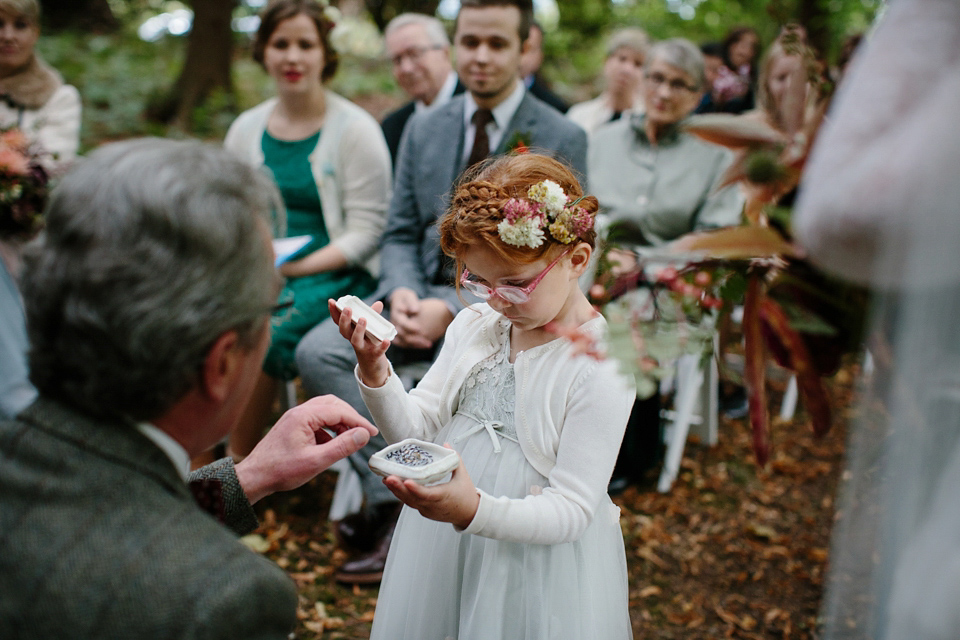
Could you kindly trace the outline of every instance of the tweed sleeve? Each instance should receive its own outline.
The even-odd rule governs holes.
[[[227,457],[196,470],[189,475],[188,482],[193,483],[205,480],[215,480],[220,482],[222,489],[223,511],[221,519],[222,523],[239,535],[244,535],[256,529],[259,523],[252,506],[242,488],[237,477],[233,460]]]

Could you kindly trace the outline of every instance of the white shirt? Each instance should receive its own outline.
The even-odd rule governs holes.
[[[433,110],[449,101],[455,90],[458,78],[457,74],[452,70],[432,102],[428,105],[420,100],[414,102],[415,113],[428,112]]]
[[[506,129],[523,99],[526,89],[522,82],[517,81],[514,91],[499,104],[492,109],[493,121],[487,125],[486,130],[488,134],[489,146],[491,153],[497,148]],[[465,96],[464,108],[465,133],[463,155],[462,160],[467,160],[473,147],[476,132],[472,120],[474,114],[479,108],[471,94],[467,92]]]
[[[135,425],[138,430],[160,448],[167,456],[170,460],[180,476],[186,483],[190,469],[190,457],[188,452],[174,439],[166,433],[155,426],[149,423],[142,422]]]

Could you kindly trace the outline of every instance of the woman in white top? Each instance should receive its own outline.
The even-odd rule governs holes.
[[[643,68],[650,42],[646,32],[637,28],[626,28],[617,31],[611,36],[607,46],[607,55],[603,70],[605,86],[603,93],[595,99],[573,105],[567,113],[568,117],[590,134],[602,125],[620,118],[623,114],[640,113],[644,111],[641,89],[644,73]]]
[[[39,36],[40,6],[36,0],[0,0],[0,130],[19,129],[25,134],[48,171],[56,170],[75,157],[79,144],[81,104],[78,92],[74,87],[65,84],[58,73],[43,62],[34,50]],[[10,206],[5,206],[0,214],[0,276],[0,417],[12,416],[32,401],[36,394],[27,377],[26,351],[27,347],[23,309],[16,283],[19,269],[21,243],[32,231],[33,225],[23,226],[24,221],[13,219]]]
[[[79,145],[81,103],[78,91],[73,86],[65,84],[59,74],[45,63],[34,51],[39,35],[40,6],[36,0],[0,0],[0,128],[5,129],[13,127],[21,129],[31,141],[37,142],[45,153],[50,154],[50,168],[71,160],[76,156]]]

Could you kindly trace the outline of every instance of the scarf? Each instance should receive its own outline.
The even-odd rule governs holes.
[[[39,109],[50,99],[59,87],[64,84],[60,74],[42,60],[38,55],[34,54],[26,65],[14,74],[0,79],[0,99],[8,103],[12,108]]]

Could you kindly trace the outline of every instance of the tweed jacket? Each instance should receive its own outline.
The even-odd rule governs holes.
[[[397,161],[393,194],[381,248],[382,277],[374,299],[385,299],[398,287],[409,287],[422,298],[432,297],[444,299],[454,310],[463,307],[452,284],[438,283],[441,264],[438,232],[434,223],[446,210],[453,186],[464,169],[464,96],[454,96],[448,103],[426,114],[415,114],[408,122],[404,132]],[[495,153],[500,154],[508,152],[519,135],[531,150],[550,154],[569,165],[582,182],[586,173],[586,133],[556,110],[526,92],[506,130]]]
[[[0,637],[26,639],[73,638],[199,639],[286,638],[295,624],[296,590],[291,580],[275,564],[245,548],[231,531],[197,507],[192,495],[164,452],[136,429],[118,422],[93,420],[61,404],[42,397],[11,422],[0,422],[0,585]],[[224,486],[228,512],[239,488],[230,463],[220,469],[222,479],[234,478]]]

